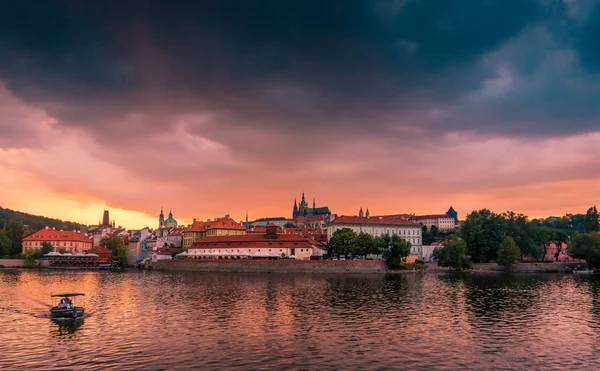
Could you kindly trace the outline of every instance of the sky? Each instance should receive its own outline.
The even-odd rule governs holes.
[[[46,1],[0,2],[0,207],[90,224],[98,222],[106,205],[117,224],[129,227],[155,226],[161,206],[182,223],[229,214],[236,219],[291,215],[294,198],[306,197],[338,214],[355,215],[361,206],[374,214],[409,213],[443,213],[452,205],[463,219],[469,211],[486,207],[498,212],[512,210],[536,217],[582,212],[600,200],[600,48],[596,47],[600,26],[600,4],[592,0],[463,0],[459,2],[403,0],[123,1]]]

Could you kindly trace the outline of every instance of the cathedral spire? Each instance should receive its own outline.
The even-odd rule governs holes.
[[[305,203],[305,199],[304,190],[302,193],[302,199],[301,203]]]
[[[367,207],[365,216],[368,218],[370,218],[370,213],[368,207]]]
[[[359,215],[357,216],[362,217],[364,216],[363,210],[361,205],[359,212]]]
[[[294,203],[293,210],[292,219],[295,219],[298,215],[297,216],[298,212],[298,208],[297,203],[295,198]]]
[[[313,199],[313,209],[316,209],[316,204],[314,196]]]

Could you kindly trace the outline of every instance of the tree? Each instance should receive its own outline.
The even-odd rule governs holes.
[[[499,215],[487,209],[472,212],[467,217],[461,229],[461,236],[467,246],[467,252],[475,262],[486,262],[490,260],[495,260],[497,249],[502,241],[504,236],[504,219]]]
[[[12,249],[12,242],[9,237],[8,237],[4,231],[0,230],[0,254],[7,256],[11,255]]]
[[[598,212],[596,207],[594,204],[594,206],[588,209],[586,213],[585,220],[585,232],[588,233],[596,232],[600,231],[600,227],[599,223]]]
[[[465,241],[460,239],[456,236],[452,236],[443,242],[443,247],[434,249],[433,256],[438,262],[438,265],[442,267],[450,267],[459,271],[471,268],[472,264],[466,255],[467,251],[467,245]]]
[[[369,254],[373,249],[374,241],[372,236],[366,233],[362,232],[357,235],[352,242],[351,252],[353,256],[365,256]]]
[[[53,247],[50,243],[46,242],[43,242],[42,244],[41,251],[41,255],[44,255],[49,253],[53,251],[54,251]]]
[[[112,237],[108,237],[104,238],[100,241],[100,245],[111,250],[113,259],[118,261],[123,265],[127,264],[127,253],[126,248],[123,243],[120,237],[116,236]]]
[[[574,258],[587,260],[586,261],[590,269],[600,268],[600,232],[590,233],[576,234],[571,241],[571,245],[568,249],[568,254]]]
[[[14,256],[18,255],[22,249],[22,241],[24,232],[24,228],[22,223],[15,220],[11,220],[7,225],[5,229],[5,233],[7,237],[11,240],[11,245],[10,252],[6,255]]]
[[[410,253],[411,248],[411,244],[406,240],[395,234],[390,237],[387,235],[389,238],[389,247],[383,251],[384,257],[389,267],[393,269],[398,269],[401,263]]]
[[[422,244],[425,245],[430,245],[435,241],[433,236],[432,233],[427,230],[427,226],[423,225],[422,228]]]
[[[22,255],[24,259],[23,266],[25,268],[32,268],[36,267],[35,259],[36,260],[40,258],[42,254],[40,249],[27,249]]]
[[[342,228],[334,232],[331,238],[328,243],[328,253],[330,256],[337,255],[348,255],[352,250],[353,242],[357,236],[357,235],[352,229],[348,228]]]
[[[497,251],[498,256],[497,263],[506,267],[510,267],[515,264],[519,262],[521,256],[521,252],[519,248],[515,242],[512,238],[507,236],[504,239]]]
[[[521,214],[517,214],[512,211],[508,211],[502,214],[505,221],[505,234],[513,239],[519,248],[521,253],[521,258],[527,255],[540,260],[544,254],[544,250],[542,247],[545,238],[539,230],[539,227],[529,221],[527,216]]]

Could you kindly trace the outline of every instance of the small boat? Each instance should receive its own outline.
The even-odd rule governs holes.
[[[595,272],[592,270],[586,269],[588,270],[573,270],[573,274],[592,274]]]
[[[84,314],[84,308],[75,305],[70,298],[78,296],[84,296],[84,293],[66,293],[64,294],[55,294],[51,295],[52,298],[59,297],[61,298],[60,303],[50,309],[51,319],[74,319],[83,318]]]

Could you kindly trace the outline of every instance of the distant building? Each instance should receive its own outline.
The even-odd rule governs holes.
[[[392,235],[396,235],[408,241],[411,245],[411,255],[421,256],[422,236],[421,225],[397,215],[390,216],[340,216],[336,218],[327,225],[327,240],[329,241],[335,231],[345,228],[349,228],[358,233],[366,233],[372,236]]]
[[[280,228],[284,228],[288,223],[294,223],[294,220],[288,219],[284,217],[266,217],[264,218],[260,218],[253,221],[246,222],[241,224],[249,228],[254,227],[265,227],[269,224],[274,224]]]
[[[311,209],[306,201],[304,193],[303,191],[300,204],[297,204],[296,200],[294,200],[294,204],[293,208],[292,219],[296,220],[299,217],[305,217],[309,215],[330,215],[331,213],[327,206],[317,208],[315,199],[313,197],[312,207]]]
[[[451,216],[454,220],[454,224],[455,226],[459,226],[459,224],[458,213],[454,210],[452,206],[451,206],[447,212],[446,213],[446,214]]]
[[[171,209],[170,211],[167,219],[164,218],[164,214],[163,209],[161,206],[161,211],[159,215],[159,228],[162,227],[177,227],[178,225],[177,221],[174,219],[173,214]]]
[[[58,252],[62,249],[72,253],[81,253],[90,250],[92,247],[92,241],[90,237],[82,233],[74,231],[64,231],[46,227],[46,228],[39,231],[27,237],[22,240],[22,252],[31,249],[41,249],[44,242],[48,242],[53,247],[53,251]]]
[[[194,241],[210,236],[233,235],[246,235],[246,228],[234,220],[227,215],[221,218],[216,218],[212,220],[208,219],[206,222],[194,220],[193,224],[190,227],[182,229],[181,233],[182,235],[182,247],[185,249],[189,249]]]
[[[439,231],[446,230],[453,230],[456,226],[454,217],[448,214],[435,214],[431,215],[418,215],[412,216],[408,219],[415,221],[415,222],[427,227],[429,231],[434,225]]]

